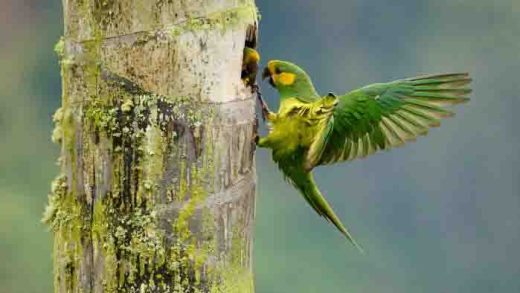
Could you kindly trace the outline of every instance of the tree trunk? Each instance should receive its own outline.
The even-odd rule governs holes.
[[[55,48],[61,58],[63,91],[62,106],[54,116],[56,127],[52,138],[62,146],[60,162],[62,173],[54,182],[45,218],[54,232],[54,280],[55,292],[236,292],[245,293],[254,291],[251,267],[252,237],[255,196],[255,166],[254,161],[255,101],[250,89],[245,88],[240,78],[242,54],[248,27],[257,21],[254,0],[64,0],[65,36]]]

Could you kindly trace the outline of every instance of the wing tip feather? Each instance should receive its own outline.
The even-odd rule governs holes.
[[[428,79],[436,78],[434,79],[447,79],[455,77],[459,78],[463,78],[471,80],[470,75],[468,72],[454,72],[450,73],[446,73],[428,74],[424,74],[409,78],[407,80],[413,81],[417,80]]]

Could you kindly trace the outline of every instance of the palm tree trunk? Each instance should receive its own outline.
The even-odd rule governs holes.
[[[254,133],[255,127],[254,97],[240,80],[242,53],[248,27],[255,24],[257,18],[254,0],[63,0],[65,20],[65,36],[55,48],[61,58],[63,91],[62,106],[54,116],[56,127],[52,138],[61,145],[61,173],[54,182],[44,219],[54,232],[54,276],[56,292],[254,292],[251,262],[255,193]]]

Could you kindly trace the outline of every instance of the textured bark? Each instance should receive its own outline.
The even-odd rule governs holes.
[[[241,62],[247,27],[257,22],[256,9],[253,0],[64,0],[65,36],[55,49],[61,57],[63,89],[62,106],[54,116],[56,127],[52,138],[63,146],[60,161],[62,173],[54,182],[45,218],[54,232],[54,272],[55,292],[254,292],[251,262],[255,191],[254,137],[255,127],[254,98],[240,80]]]

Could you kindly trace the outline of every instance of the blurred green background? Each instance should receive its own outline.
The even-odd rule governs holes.
[[[469,71],[474,78],[472,102],[456,109],[457,115],[415,143],[361,160],[317,170],[317,181],[341,217],[369,253],[361,256],[329,225],[317,216],[282,178],[265,150],[257,152],[259,185],[254,266],[258,293],[357,292],[520,292],[520,133],[514,119],[520,105],[520,2],[516,0],[426,0],[422,1],[342,0],[257,0],[262,14],[260,48],[264,63],[270,59],[287,59],[299,64],[310,72],[318,89],[324,93],[330,91],[340,93],[373,82],[387,81],[419,74],[452,71]],[[57,147],[50,142],[51,116],[60,103],[60,79],[57,61],[52,49],[62,32],[62,14],[60,1],[28,0],[2,0],[0,11],[0,292],[52,292],[51,235],[39,221],[46,202],[49,183],[56,173]],[[265,86],[265,97],[276,106],[276,94]]]

